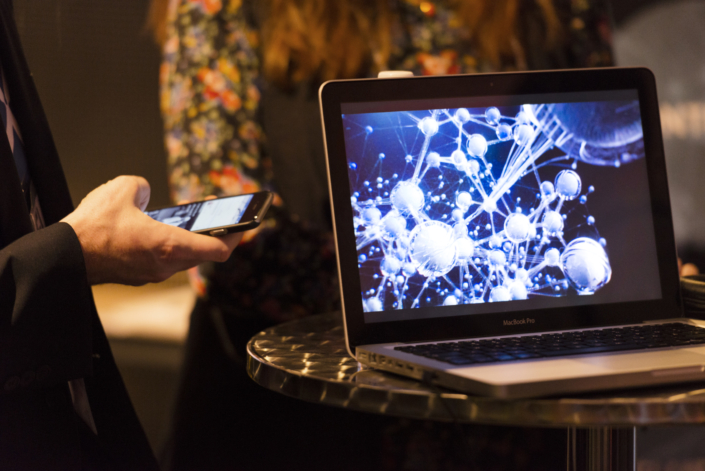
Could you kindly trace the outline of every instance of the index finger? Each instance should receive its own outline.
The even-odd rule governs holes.
[[[179,228],[172,229],[178,229],[179,235],[179,243],[193,259],[198,260],[198,263],[208,261],[223,262],[227,260],[234,249],[238,244],[242,237],[242,233],[234,233],[219,237],[214,237],[206,235],[198,234]]]

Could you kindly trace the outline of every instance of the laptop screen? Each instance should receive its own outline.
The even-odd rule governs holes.
[[[366,323],[660,299],[661,289],[637,89],[610,91],[356,103],[341,104],[362,309]]]

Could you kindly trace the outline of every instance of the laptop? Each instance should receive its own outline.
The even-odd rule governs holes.
[[[506,398],[520,398],[705,380],[705,323],[683,316],[655,81],[650,71],[642,68],[605,69],[331,81],[322,85],[319,92],[326,151],[346,341],[350,355],[365,365],[468,393]]]

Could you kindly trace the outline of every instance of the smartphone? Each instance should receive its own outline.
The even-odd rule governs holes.
[[[222,236],[229,233],[244,231],[257,227],[264,217],[273,199],[273,194],[267,190],[255,193],[224,197],[157,209],[145,211],[147,215],[158,221],[170,225],[183,228],[197,233],[213,236]]]

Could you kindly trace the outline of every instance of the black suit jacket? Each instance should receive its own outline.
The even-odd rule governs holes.
[[[30,174],[37,190],[47,228],[33,232],[10,147],[3,131],[0,135],[0,469],[157,469],[157,465],[114,362],[107,340],[96,312],[90,288],[87,281],[81,246],[72,228],[68,224],[58,222],[74,208],[47,122],[22,51],[14,22],[11,0],[0,0],[0,62],[6,78],[13,111],[21,131]],[[67,381],[85,377],[86,390],[98,433],[94,435],[74,411]]]

